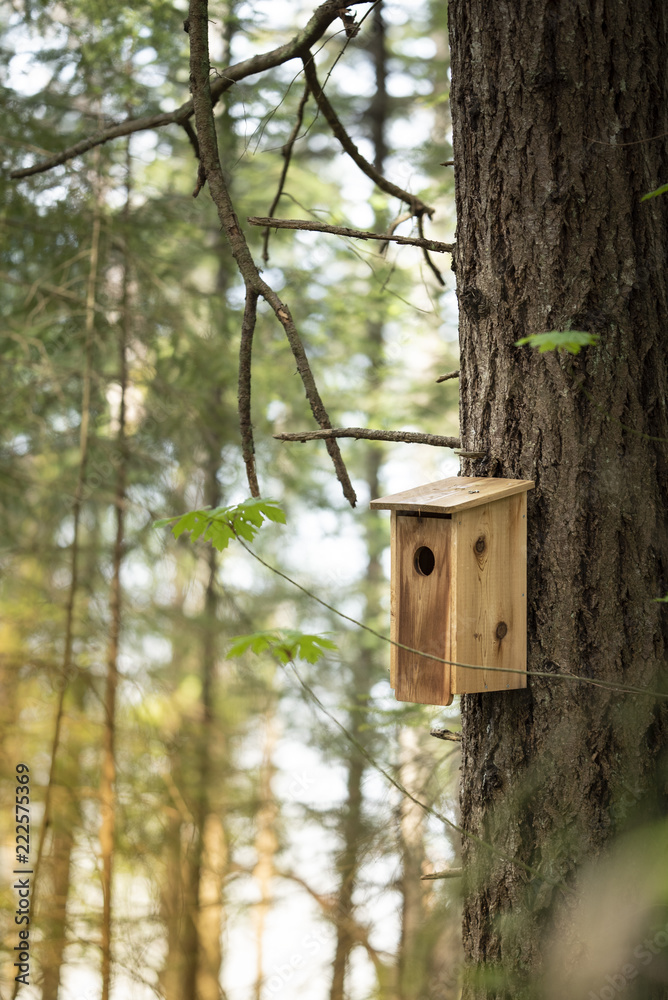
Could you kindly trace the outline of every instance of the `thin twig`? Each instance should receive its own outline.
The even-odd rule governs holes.
[[[420,875],[420,879],[424,881],[431,880],[458,878],[463,877],[463,868],[451,868],[438,872]]]
[[[371,178],[380,189],[409,205],[413,215],[418,216],[425,214],[433,216],[435,209],[427,205],[417,197],[404,190],[386,178],[368,161],[364,158],[355,144],[347,133],[326,96],[321,88],[318,80],[313,56],[309,53],[303,56],[304,69],[307,82],[319,108],[342,147],[366,175]]]
[[[324,429],[332,426],[321,399],[302,343],[287,305],[282,302],[274,290],[261,278],[236,214],[223,174],[219,154],[213,109],[208,46],[208,0],[190,0],[189,11],[190,79],[194,113],[201,158],[211,196],[217,209],[219,219],[246,287],[265,299],[282,325],[293,353],[306,395],[317,423]],[[337,444],[334,440],[327,440],[327,447],[346,498],[354,508],[356,496]]]
[[[377,233],[304,220],[295,220],[266,217],[248,217],[247,221],[254,226],[262,226],[280,229],[321,232],[364,240],[375,240],[385,242],[391,241],[400,244],[421,247],[425,252],[429,250],[439,253],[453,252],[455,245],[422,238],[403,237]]]
[[[448,373],[443,374],[436,379],[436,383],[441,383],[450,379],[459,378],[460,374],[460,370],[455,370]]]
[[[419,236],[420,236],[423,254],[425,261],[434,274],[440,285],[444,287],[446,283],[439,269],[434,263],[429,255],[427,244],[429,241],[425,240],[424,233],[423,215],[418,215],[417,219]]]
[[[595,139],[593,137],[583,136],[584,139],[589,142],[614,148],[620,148],[644,144],[653,141],[664,138],[668,136],[668,132],[664,132],[659,134],[641,139],[627,142],[614,143],[607,141]]]
[[[275,434],[274,438],[278,440],[298,442],[336,438],[348,438],[406,443],[415,443],[441,447],[455,448],[459,446],[460,442],[458,438],[410,431],[392,431],[363,428],[330,428],[317,431],[298,432]]]
[[[292,156],[293,148],[302,125],[304,112],[310,91],[307,82],[298,106],[296,120],[290,135],[281,152],[284,161],[276,193],[269,210],[269,216],[272,216],[280,201],[283,191]],[[263,259],[266,264],[269,260],[269,254],[268,250],[270,230],[268,226],[264,234],[263,249]]]
[[[216,103],[225,91],[241,80],[277,66],[308,53],[312,45],[320,39],[330,24],[340,16],[341,0],[327,0],[317,8],[305,27],[285,44],[267,52],[261,53],[221,71],[219,76],[211,82],[210,91],[212,104]],[[100,131],[63,150],[31,166],[10,173],[11,179],[20,179],[47,171],[115,138],[172,124],[181,124],[194,115],[194,104],[192,99],[171,112],[152,115],[135,119],[131,118]],[[370,2],[370,0],[348,0],[347,7]]]
[[[461,742],[462,738],[462,732],[456,732],[446,729],[441,729],[435,728],[430,730],[430,735],[445,741],[457,742]]]
[[[252,344],[256,321],[258,295],[253,289],[247,286],[239,354],[238,393],[238,408],[243,457],[250,489],[252,497],[259,497],[260,493],[255,464],[253,434],[251,416],[251,376]]]
[[[386,240],[381,247],[379,252],[382,256],[386,253],[392,234],[394,233],[400,224],[412,218],[412,214],[410,210],[398,215],[388,227],[386,233]]]

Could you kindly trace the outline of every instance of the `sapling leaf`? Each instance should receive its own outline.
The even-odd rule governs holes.
[[[654,190],[643,195],[641,199],[643,202],[668,192],[668,184],[664,184]]]
[[[223,551],[235,536],[251,543],[265,520],[277,523],[285,523],[285,515],[279,504],[274,500],[261,498],[252,498],[237,505],[198,509],[173,518],[164,518],[155,523],[156,527],[171,526],[175,539],[188,530],[192,533],[191,539],[209,541],[218,551]]]
[[[281,663],[285,664],[298,657],[312,664],[322,658],[326,651],[332,651],[337,649],[336,643],[322,635],[302,633],[298,631],[286,629],[279,629],[260,632],[234,637],[228,650],[228,656],[237,657],[248,651],[259,655],[269,650]]]
[[[584,346],[596,344],[599,339],[598,335],[582,331],[553,331],[530,335],[515,342],[515,346],[529,345],[543,353],[554,350],[564,350],[576,356]]]

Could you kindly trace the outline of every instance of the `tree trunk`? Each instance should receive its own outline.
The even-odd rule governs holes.
[[[401,927],[397,966],[397,995],[400,1000],[414,1000],[423,995],[427,968],[425,953],[427,949],[420,940],[427,917],[425,895],[433,889],[431,885],[420,880],[424,858],[424,832],[426,813],[413,801],[405,796],[400,802],[401,896],[402,900],[401,917]],[[398,774],[402,785],[419,801],[425,801],[425,792],[428,781],[428,758],[420,744],[420,735],[417,727],[404,726],[399,732],[400,769]]]
[[[450,0],[449,13],[452,68],[451,102],[458,225],[455,263],[460,311],[460,417],[463,449],[486,452],[485,459],[466,462],[463,474],[535,479],[529,498],[528,590],[529,670],[560,672],[656,689],[668,639],[668,614],[655,599],[668,591],[666,500],[668,493],[668,377],[663,327],[668,309],[667,238],[668,196],[641,203],[641,196],[668,179],[668,10],[664,4],[568,0],[491,4],[478,0]],[[526,691],[463,696],[462,820],[466,831],[492,843],[510,862],[465,838],[466,894],[463,923],[467,959],[487,977],[469,980],[464,997],[520,996],[542,967],[547,930],[559,901],[573,896],[553,883],[580,890],[579,869],[625,826],[660,809],[655,770],[666,743],[666,703],[558,679],[533,678]],[[522,335],[569,328],[599,334],[599,343],[575,357],[513,346]],[[627,786],[635,789],[636,809],[619,808]],[[519,867],[517,860],[541,871],[542,879]]]
[[[118,349],[120,396],[117,439],[117,445],[120,461],[117,470],[115,494],[115,509],[116,531],[112,561],[112,576],[109,601],[110,616],[107,649],[107,668],[104,703],[103,749],[100,788],[100,849],[102,868],[103,911],[101,933],[101,953],[102,1000],[110,1000],[113,964],[112,947],[112,909],[113,863],[116,815],[116,707],[118,680],[118,660],[122,613],[121,573],[124,551],[124,526],[127,470],[126,413],[126,395],[128,379],[128,346],[131,334],[130,272],[127,248],[123,243],[122,256],[121,318]],[[130,217],[131,199],[131,168],[130,139],[126,145],[126,200],[123,212],[123,220],[127,232]]]
[[[253,873],[260,891],[260,898],[254,907],[254,915],[256,939],[256,974],[254,988],[254,1000],[261,1000],[265,989],[264,960],[264,939],[266,924],[273,902],[272,885],[275,872],[275,858],[279,845],[276,829],[278,814],[278,807],[272,787],[272,782],[275,772],[273,758],[277,738],[276,723],[274,716],[275,707],[271,706],[267,711],[264,721],[265,743],[260,773],[259,802],[255,817],[256,826],[255,845],[257,860]]]
[[[71,864],[74,845],[73,830],[78,822],[77,811],[71,803],[71,793],[61,788],[60,795],[54,795],[55,819],[52,825],[53,835],[49,863],[51,882],[48,900],[48,911],[40,914],[43,935],[41,946],[40,962],[42,970],[41,1000],[57,1000],[67,938],[67,905],[70,886]]]
[[[46,845],[52,830],[54,900],[54,905],[44,912],[44,922],[47,926],[43,959],[43,998],[55,997],[59,989],[66,938],[66,920],[70,865],[73,840],[59,825],[64,821],[62,816],[54,820],[54,800],[63,801],[61,785],[63,747],[68,748],[70,732],[66,709],[66,700],[70,683],[76,672],[73,654],[77,602],[80,598],[80,539],[81,517],[84,502],[88,465],[94,337],[95,333],[95,304],[97,292],[103,192],[100,174],[100,154],[96,152],[93,175],[93,216],[87,280],[84,328],[84,360],[79,439],[79,459],[76,485],[72,503],[73,535],[70,550],[70,579],[65,614],[65,631],[61,675],[58,679],[54,730],[51,743],[49,773],[33,871],[32,910],[39,917],[41,913],[38,903],[41,892]],[[11,1000],[17,997],[20,984],[15,980]],[[67,814],[72,819],[72,809],[67,809]]]

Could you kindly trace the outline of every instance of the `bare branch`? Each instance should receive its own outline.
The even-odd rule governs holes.
[[[304,220],[292,220],[267,217],[248,217],[247,221],[254,226],[263,226],[272,228],[320,232],[365,240],[391,241],[399,244],[415,246],[438,253],[452,252],[455,244],[448,244],[423,238],[402,237],[376,233]]]
[[[461,441],[457,438],[410,431],[391,431],[362,428],[330,428],[317,431],[285,433],[273,435],[278,440],[300,442],[333,438],[347,438],[423,444],[439,447],[458,448]]]
[[[386,234],[387,238],[386,241],[380,249],[380,254],[385,254],[386,251],[389,244],[389,239],[401,223],[410,219],[413,217],[410,210],[399,214],[388,227]]]
[[[430,730],[430,735],[445,741],[457,742],[461,742],[462,738],[462,732],[456,732],[446,729],[441,729],[435,728]]]
[[[435,209],[427,205],[415,196],[404,190],[384,177],[370,162],[365,159],[347,133],[326,96],[321,88],[318,80],[313,56],[309,53],[303,60],[306,79],[320,110],[343,148],[364,173],[371,178],[380,189],[409,205],[413,215],[419,216],[423,214],[433,216]]]
[[[238,388],[238,407],[243,456],[251,495],[259,498],[260,493],[255,465],[253,435],[251,417],[251,368],[253,335],[255,330],[258,294],[251,288],[246,286],[246,299],[242,326],[239,359]]]
[[[445,281],[439,269],[434,263],[429,255],[428,249],[425,245],[427,242],[424,237],[424,232],[423,215],[419,215],[417,219],[419,235],[422,241],[423,254],[425,261],[434,274],[441,286],[445,286]]]
[[[441,383],[451,379],[458,378],[460,374],[460,370],[455,370],[448,373],[443,374],[436,379],[436,383]]]
[[[316,10],[303,30],[297,33],[289,42],[268,52],[259,54],[223,70],[210,87],[212,105],[236,82],[306,54],[312,45],[320,39],[330,24],[340,16],[341,0],[326,0]],[[9,175],[13,179],[20,179],[47,171],[115,138],[141,131],[158,128],[172,124],[182,124],[194,114],[193,101],[189,101],[171,112],[152,115],[140,118],[131,118],[96,133],[58,153],[29,167],[14,171]],[[347,7],[370,2],[372,0],[349,0]]]
[[[196,126],[202,164],[212,198],[217,208],[218,216],[247,289],[264,298],[271,307],[283,327],[292,350],[302,382],[314,416],[321,428],[331,427],[328,415],[320,397],[306,354],[288,307],[261,277],[239,223],[223,174],[219,155],[213,110],[208,47],[208,0],[190,0],[189,8],[190,80]],[[353,508],[356,503],[356,496],[336,442],[330,439],[326,446],[345,495]]]
[[[421,875],[420,879],[424,881],[431,880],[458,878],[463,876],[463,868],[454,868],[434,873]]]
[[[302,125],[304,110],[310,93],[308,84],[306,84],[297,110],[297,115],[295,123],[288,139],[281,151],[284,161],[276,193],[269,210],[269,215],[271,218],[279,203],[282,195],[290,164],[294,145]],[[267,228],[264,235],[263,248],[263,259],[266,264],[269,260],[268,246],[271,229]]]

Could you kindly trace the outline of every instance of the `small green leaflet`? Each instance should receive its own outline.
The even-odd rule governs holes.
[[[577,355],[584,346],[596,344],[599,339],[598,335],[586,332],[570,330],[566,331],[553,331],[527,336],[515,342],[515,346],[529,345],[534,348],[538,348],[541,353],[554,350],[564,350],[571,354]]]
[[[239,504],[226,507],[206,508],[188,512],[177,517],[162,519],[155,522],[155,528],[170,526],[174,535],[177,540],[184,531],[192,531],[192,542],[201,538],[205,541],[210,541],[213,546],[220,551],[224,550],[233,538],[237,537],[251,542],[266,519],[278,523],[286,523],[285,515],[279,504],[272,499],[252,498]]]
[[[336,650],[337,646],[334,642],[321,635],[306,634],[293,630],[281,629],[260,632],[234,637],[227,656],[237,657],[249,650],[258,655],[268,651],[275,655],[281,663],[286,664],[297,657],[311,663],[315,663],[329,650]]]
[[[668,192],[668,184],[665,184],[654,190],[643,195],[641,199],[643,202]]]
[[[664,597],[660,598],[654,598],[653,600],[656,602],[664,603],[668,603],[668,595],[667,593]]]

